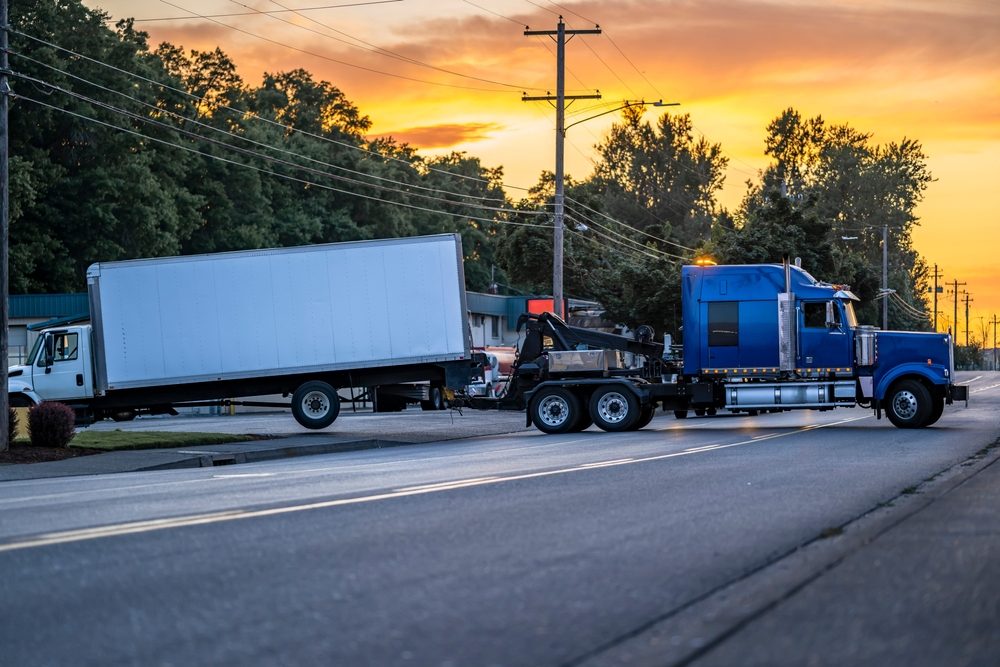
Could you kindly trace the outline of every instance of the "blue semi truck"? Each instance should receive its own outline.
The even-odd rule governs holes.
[[[569,326],[552,314],[523,315],[517,326],[525,331],[506,394],[494,401],[471,399],[472,406],[527,410],[527,421],[548,434],[583,430],[593,424],[607,431],[628,431],[645,427],[658,409],[672,411],[680,419],[691,413],[711,415],[723,410],[753,414],[796,409],[824,410],[860,406],[885,415],[899,428],[923,428],[938,421],[946,405],[967,400],[967,387],[955,384],[953,341],[949,334],[888,331],[858,324],[852,303],[859,299],[845,286],[819,282],[802,269],[787,263],[783,265],[702,265],[682,267],[683,346],[656,341],[650,327],[639,327],[632,336],[622,336]]]

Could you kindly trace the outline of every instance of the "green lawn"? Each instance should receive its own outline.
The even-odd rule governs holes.
[[[86,431],[78,433],[69,444],[70,447],[107,451],[168,448],[241,442],[261,439],[260,436],[217,433],[179,432],[143,432],[114,430],[116,431]]]

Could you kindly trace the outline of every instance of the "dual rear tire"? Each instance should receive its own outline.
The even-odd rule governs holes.
[[[529,412],[532,423],[544,433],[555,434],[581,431],[594,424],[603,430],[613,432],[635,430],[645,427],[654,417],[654,405],[641,406],[636,395],[625,388],[617,385],[598,388],[591,396],[586,407],[576,394],[562,387],[549,387],[539,390],[530,402]]]

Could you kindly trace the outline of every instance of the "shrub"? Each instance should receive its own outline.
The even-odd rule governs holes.
[[[17,431],[17,426],[18,416],[16,411],[12,406],[9,410],[8,433],[8,443],[13,444]]]
[[[31,444],[38,447],[55,447],[59,448],[67,446],[74,436],[75,415],[72,409],[64,404],[56,402],[44,402],[31,408],[28,413],[28,425]]]

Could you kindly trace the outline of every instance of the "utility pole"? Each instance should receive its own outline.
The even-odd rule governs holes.
[[[601,99],[601,94],[587,95],[565,95],[565,46],[568,34],[571,38],[578,34],[601,34],[601,29],[597,26],[593,29],[567,30],[560,14],[556,30],[524,30],[524,36],[554,36],[557,47],[557,83],[555,96],[522,96],[522,101],[544,101],[555,102],[556,116],[555,195],[554,208],[553,286],[554,314],[565,319],[563,304],[563,245],[564,223],[564,160],[565,114],[566,100],[589,99]]]
[[[883,320],[882,331],[888,331],[888,303],[889,299],[888,286],[888,248],[887,244],[888,230],[888,225],[883,225],[882,242],[882,276],[883,298]]]
[[[952,321],[952,325],[954,330],[952,333],[954,341],[957,337],[957,324],[958,320],[957,318],[959,294],[958,289],[959,286],[965,286],[966,282],[959,283],[956,278],[953,282],[953,290],[952,290],[954,301],[954,313]]]
[[[9,398],[7,390],[8,378],[8,331],[9,321],[8,302],[9,282],[8,278],[9,198],[8,111],[10,90],[8,80],[9,65],[8,56],[8,0],[0,0],[0,363],[0,382],[3,386],[0,399],[0,451],[6,451],[10,445],[9,438]]]
[[[965,346],[968,347],[969,345],[969,312],[970,294],[967,290],[962,292],[965,294]]]
[[[934,325],[934,331],[937,332],[938,328],[938,294],[940,289],[938,285],[938,280],[942,274],[938,269],[938,265],[934,264],[934,276],[933,299]]]
[[[997,328],[998,322],[996,313],[993,317],[993,371],[998,370],[997,355]]]

